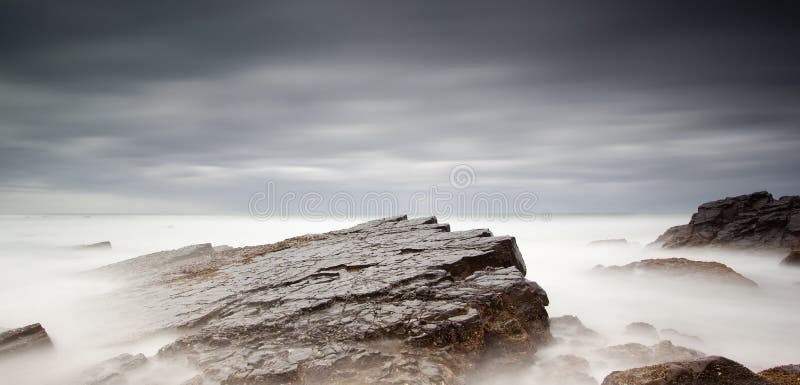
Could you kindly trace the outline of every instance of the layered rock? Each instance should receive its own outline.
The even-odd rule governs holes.
[[[338,384],[464,384],[468,375],[478,368],[499,369],[529,364],[538,348],[551,339],[548,328],[547,295],[536,283],[525,280],[526,269],[513,237],[495,237],[487,230],[450,232],[447,224],[438,224],[435,218],[408,219],[399,217],[365,223],[346,230],[292,238],[275,244],[215,251],[210,245],[150,255],[100,269],[100,273],[136,277],[113,297],[123,319],[137,319],[137,327],[145,331],[173,330],[182,334],[176,341],[162,348],[154,359],[187,362],[202,373],[193,382],[211,381],[229,384],[298,384],[315,383]],[[136,314],[122,312],[136,307]]]
[[[3,331],[0,335],[0,356],[12,353],[18,353],[43,348],[52,347],[52,341],[44,328],[38,323],[19,328]]]
[[[694,360],[668,363],[621,371],[613,372],[604,379],[601,385],[746,385],[769,385],[773,384],[764,378],[757,375],[744,366],[726,358],[714,356]]]
[[[670,228],[653,243],[666,248],[714,246],[748,249],[789,249],[800,240],[800,196],[786,196],[776,200],[767,192],[758,192],[752,194],[726,198],[700,205],[688,224]]]
[[[594,271],[609,274],[657,274],[674,278],[693,279],[699,282],[710,282],[752,287],[757,287],[756,283],[740,274],[726,265],[718,262],[695,261],[683,258],[665,258],[663,259],[648,259],[631,263],[621,266],[610,266],[606,267],[601,265],[595,267]]]

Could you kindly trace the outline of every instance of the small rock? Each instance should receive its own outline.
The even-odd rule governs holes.
[[[652,325],[648,323],[642,322],[635,322],[626,326],[625,331],[626,335],[649,340],[659,340],[659,335],[657,329]]]
[[[591,371],[589,362],[584,358],[570,354],[559,356],[536,364],[533,369],[534,380],[529,383],[559,384],[582,385],[598,385],[597,380],[589,374]]]
[[[606,347],[595,351],[600,356],[618,366],[636,367],[637,366],[657,364],[673,361],[680,361],[691,360],[705,357],[704,353],[695,350],[680,346],[673,345],[670,341],[662,341],[649,347],[638,343],[630,343]]]
[[[585,326],[578,317],[571,315],[565,315],[565,316],[550,318],[550,331],[554,337],[574,346],[602,346],[606,344],[606,339],[602,337],[599,333]]]
[[[771,368],[758,373],[758,375],[768,380],[776,385],[800,385],[800,365],[795,364],[793,365],[787,365]]]
[[[600,265],[594,268],[594,272],[605,273],[646,274],[657,274],[674,278],[683,278],[697,280],[698,282],[736,285],[746,287],[757,287],[758,285],[753,281],[740,274],[726,265],[718,262],[695,261],[684,258],[665,258],[663,259],[647,259],[621,266],[612,266],[604,267]]]
[[[771,385],[769,381],[757,375],[742,365],[723,357],[714,356],[691,361],[675,362],[643,367],[622,371],[614,371],[603,380],[602,385],[694,385]]]
[[[132,355],[126,353],[104,361],[93,367],[84,371],[81,375],[82,382],[87,385],[107,385],[128,384],[126,374],[147,364],[148,360],[143,354]]]
[[[90,244],[75,246],[75,249],[90,249],[94,250],[105,249],[111,249],[112,247],[111,242],[109,241],[105,241],[101,242]]]
[[[622,238],[618,239],[608,239],[598,240],[592,241],[588,243],[588,246],[624,246],[629,244],[629,243],[626,239]]]
[[[800,240],[788,255],[782,260],[781,264],[787,266],[800,267]]]
[[[52,347],[52,342],[46,331],[38,322],[21,328],[9,330],[0,333],[0,355],[29,351],[34,349]]]
[[[662,329],[660,332],[661,337],[678,343],[700,344],[704,343],[702,339],[696,336],[684,334],[674,329]]]

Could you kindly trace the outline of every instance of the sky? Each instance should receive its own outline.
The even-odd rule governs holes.
[[[247,213],[253,197],[272,183],[279,193],[351,194],[392,193],[402,200],[433,187],[450,188],[453,169],[464,166],[470,173],[469,193],[536,194],[539,209],[551,212],[692,212],[700,202],[762,190],[779,195],[800,195],[800,13],[789,1],[465,1],[117,1],[0,1],[0,213]]]

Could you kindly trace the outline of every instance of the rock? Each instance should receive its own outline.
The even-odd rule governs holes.
[[[684,278],[697,280],[699,282],[707,283],[711,282],[721,284],[728,284],[749,287],[758,287],[756,283],[740,274],[724,264],[717,262],[712,262],[696,261],[683,258],[666,258],[664,259],[648,259],[632,263],[622,266],[613,266],[603,267],[602,265],[595,267],[595,271],[603,273],[613,273],[658,274],[675,278]]]
[[[550,330],[553,336],[558,340],[573,346],[602,346],[606,344],[606,339],[602,337],[599,333],[585,326],[578,317],[571,315],[565,315],[565,316],[550,318]]]
[[[653,243],[668,248],[714,246],[742,249],[775,249],[788,250],[800,240],[800,196],[786,196],[776,200],[767,192],[758,192],[753,194],[727,198],[700,205],[688,224],[670,228]]]
[[[561,355],[537,364],[533,370],[533,379],[527,383],[534,384],[538,383],[547,384],[591,385],[598,385],[597,380],[591,376],[590,363],[584,358],[569,354],[567,355]]]
[[[147,358],[142,354],[133,355],[125,353],[107,360],[83,372],[81,376],[83,384],[88,385],[118,385],[128,384],[127,373],[142,367],[148,363]]]
[[[637,366],[657,364],[673,361],[677,361],[690,360],[705,357],[704,353],[695,350],[680,346],[676,346],[669,341],[662,341],[649,347],[638,343],[630,343],[606,347],[595,351],[599,356],[617,366],[635,367]]]
[[[5,331],[0,334],[0,356],[13,353],[19,353],[44,348],[52,347],[52,341],[44,328],[38,322],[24,327]]]
[[[101,242],[90,244],[75,246],[76,249],[90,249],[94,250],[105,249],[109,249],[113,248],[110,241],[105,241]]]
[[[158,252],[149,254],[126,260],[96,269],[95,272],[103,274],[111,274],[119,276],[124,276],[128,278],[139,278],[142,276],[147,279],[151,278],[152,273],[162,270],[168,271],[179,269],[188,265],[198,263],[201,259],[208,260],[216,252],[210,243],[191,245],[178,249]]]
[[[199,253],[184,251],[141,257],[105,268],[99,272],[139,276],[113,295],[115,305],[120,303],[119,318],[137,321],[136,327],[143,332],[175,330],[182,336],[161,349],[154,359],[187,362],[202,373],[195,382],[265,384],[325,383],[330,384],[463,384],[476,368],[501,370],[528,365],[537,349],[552,339],[548,328],[547,295],[541,287],[525,278],[526,268],[513,237],[495,237],[487,230],[450,232],[447,224],[438,224],[435,218],[408,219],[400,217],[369,222],[344,230],[292,238],[274,244],[217,251],[205,245]]]
[[[788,266],[800,266],[800,242],[799,242],[782,261],[781,264]]]
[[[657,330],[653,325],[643,322],[635,322],[626,326],[625,331],[626,335],[644,339],[649,340],[659,340],[659,334]]]
[[[662,329],[660,332],[661,337],[679,343],[702,344],[703,340],[696,336],[684,334],[674,329]]]
[[[624,246],[629,245],[629,243],[626,239],[622,238],[623,239],[611,239],[597,240],[589,242],[588,246]]]
[[[787,365],[771,368],[758,373],[758,375],[766,379],[776,385],[800,385],[800,365],[795,364],[793,365]]]
[[[746,385],[771,385],[768,381],[741,365],[724,357],[707,357],[696,360],[667,363],[622,371],[614,371],[603,380],[602,385]]]

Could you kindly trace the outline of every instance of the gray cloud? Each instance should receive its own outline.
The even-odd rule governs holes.
[[[0,195],[5,194],[3,211],[32,211],[45,198],[66,206],[77,200],[99,200],[98,211],[117,205],[119,211],[245,211],[248,196],[273,179],[285,190],[354,191],[394,191],[403,194],[447,182],[449,168],[461,163],[473,165],[479,177],[476,187],[494,191],[534,191],[551,211],[688,211],[699,202],[721,196],[767,189],[779,194],[799,193],[800,127],[800,56],[796,53],[800,35],[788,2],[753,4],[658,2],[508,2],[493,4],[478,2],[236,2],[234,6],[215,2],[70,3],[25,1],[7,3],[0,16],[0,134]]]

